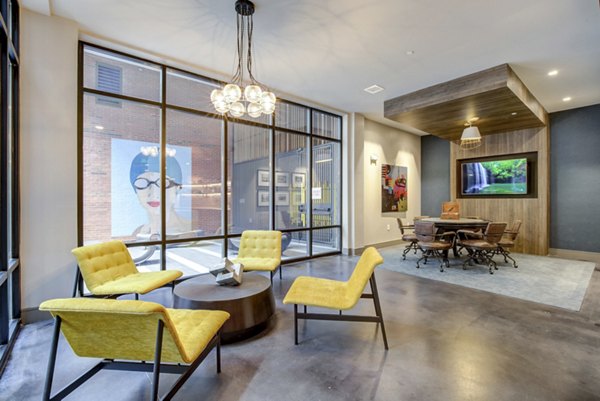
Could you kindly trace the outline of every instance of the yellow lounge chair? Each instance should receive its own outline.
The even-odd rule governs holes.
[[[115,240],[107,242],[79,247],[71,250],[78,262],[77,276],[72,296],[83,295],[83,281],[93,296],[99,296],[106,297],[134,293],[137,300],[140,293],[144,294],[168,284],[182,276],[182,272],[177,270],[170,270],[147,272],[139,272],[136,267],[126,246],[122,241]]]
[[[237,258],[232,262],[244,264],[244,271],[269,271],[270,275],[271,281],[277,269],[279,268],[280,281],[282,279],[281,264],[281,255],[282,233],[278,231],[245,230],[242,234]]]
[[[157,303],[131,300],[98,299],[90,298],[69,298],[45,301],[40,306],[40,310],[51,312],[55,320],[54,331],[44,391],[43,400],[61,400],[102,369],[153,372],[151,400],[158,400],[159,373],[162,369],[167,373],[180,373],[181,375],[162,400],[170,400],[214,347],[216,347],[217,372],[220,372],[220,329],[229,317],[228,312],[202,310],[168,309]],[[104,359],[53,396],[50,397],[56,359],[58,340],[61,331],[76,354],[81,357],[102,358]],[[154,363],[146,363],[142,361],[154,361]]]
[[[385,348],[387,350],[388,346],[379,298],[374,273],[375,266],[383,263],[383,259],[375,248],[369,247],[362,254],[349,280],[341,281],[301,276],[296,279],[283,300],[283,304],[294,304],[294,318],[295,344],[298,345],[298,319],[375,322],[380,324]],[[342,315],[342,310],[348,310],[354,307],[360,298],[372,298],[377,316]],[[307,306],[321,307],[340,311],[340,315],[315,313],[307,313]],[[368,281],[371,287],[371,293],[362,293]],[[298,305],[304,305],[304,313],[298,313]]]

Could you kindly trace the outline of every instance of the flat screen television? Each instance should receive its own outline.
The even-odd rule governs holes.
[[[458,160],[459,186],[457,193],[458,197],[535,197],[535,163],[538,154],[534,152],[525,154],[507,155],[474,159],[468,159]]]

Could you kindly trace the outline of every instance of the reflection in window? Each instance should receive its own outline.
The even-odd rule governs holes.
[[[269,141],[270,135],[270,130],[264,128],[236,123],[231,123],[228,127],[229,140],[228,161],[228,182],[231,186],[231,191],[228,195],[228,232],[232,234],[238,234],[247,229],[269,229],[270,225],[269,209],[270,203]],[[282,180],[277,188],[283,188],[286,184]],[[285,179],[281,175],[279,179]]]
[[[131,241],[139,241],[159,238],[161,232],[160,203],[160,185],[149,185],[145,188],[137,189],[134,184],[138,179],[153,182],[160,178],[160,156],[159,152],[160,128],[160,108],[136,102],[122,101],[122,108],[110,107],[96,101],[100,96],[85,93],[84,103],[83,150],[84,154],[83,183],[84,243],[106,241],[114,238]],[[179,162],[174,157],[167,157],[167,176],[175,182],[181,181],[183,172]],[[170,199],[176,198],[180,188],[176,186],[167,189]],[[184,149],[173,149],[182,155]]]
[[[340,143],[319,139],[313,139],[312,192],[312,227],[338,225],[340,221],[340,189],[341,175],[339,167],[340,163]]]
[[[178,203],[173,205],[176,214],[183,216],[190,222],[187,233],[179,233],[186,237],[197,237],[217,235],[222,234],[221,221],[222,182],[221,169],[221,150],[223,120],[205,117],[195,114],[171,110],[167,110],[167,149],[182,149],[180,154],[174,156],[179,158],[181,166],[185,173],[179,183],[181,187]]]

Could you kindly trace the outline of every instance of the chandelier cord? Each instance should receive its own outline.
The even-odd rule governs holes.
[[[234,117],[239,118],[246,113],[253,118],[257,118],[263,115],[272,115],[275,110],[277,98],[268,88],[263,89],[261,84],[255,78],[253,72],[253,22],[254,4],[249,0],[237,0],[235,8],[237,14],[236,23],[237,27],[236,42],[236,59],[233,64],[235,69],[232,81],[221,88],[212,90],[210,98],[217,112],[225,115],[229,114]],[[251,81],[244,89],[244,80]],[[243,68],[247,68],[247,75]]]
[[[253,65],[252,64],[253,59],[252,54],[252,45],[253,39],[252,41],[253,31],[253,16],[251,15],[247,17],[248,46],[247,49],[247,68],[250,80],[251,80],[252,84],[257,84],[257,82],[253,75],[252,70]]]

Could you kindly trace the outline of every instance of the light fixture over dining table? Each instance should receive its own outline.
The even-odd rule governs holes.
[[[230,82],[220,89],[213,90],[210,97],[211,101],[217,112],[224,114],[228,113],[234,117],[241,117],[246,113],[251,117],[256,118],[264,114],[273,114],[277,100],[275,95],[255,79],[252,70],[253,61],[252,56],[253,15],[255,10],[254,4],[248,0],[236,0],[235,7],[237,15],[237,49],[236,58],[237,64],[236,71]],[[242,90],[245,79],[250,83]],[[246,55],[244,61],[244,50]],[[247,70],[247,77],[244,75]]]
[[[460,147],[463,149],[473,149],[479,147],[481,144],[481,135],[477,126],[473,126],[471,124],[479,120],[479,117],[474,117],[467,120],[467,123],[465,123],[466,128],[463,130],[460,141]]]

